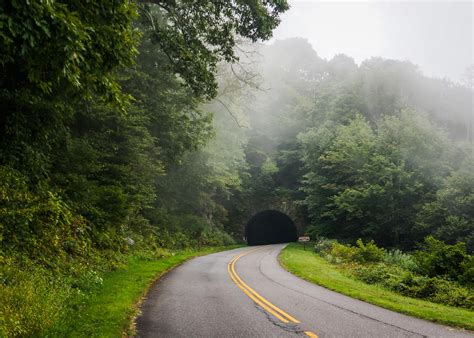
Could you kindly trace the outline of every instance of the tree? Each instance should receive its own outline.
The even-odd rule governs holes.
[[[304,161],[307,172],[303,187],[306,196],[304,202],[309,211],[315,225],[328,235],[350,238],[365,237],[376,239],[380,243],[387,246],[399,245],[412,246],[415,241],[424,238],[419,236],[413,230],[416,216],[424,202],[432,200],[443,176],[447,174],[447,155],[449,151],[449,143],[443,133],[439,131],[420,115],[406,110],[401,117],[387,117],[381,121],[377,132],[360,116],[348,124],[336,127],[332,134],[311,132],[302,137],[305,152]]]
[[[437,191],[435,200],[425,204],[418,214],[418,230],[425,234],[433,234],[438,238],[449,243],[454,244],[461,241],[466,243],[468,251],[474,252],[474,152],[471,145],[465,148],[465,156],[459,168],[450,173],[450,175],[445,178],[441,188]]]
[[[117,77],[117,69],[130,66],[134,61],[139,34],[131,25],[137,14],[136,7],[132,2],[126,1],[85,2],[78,0],[74,1],[30,2],[14,1],[1,4],[0,9],[1,30],[0,39],[0,100],[2,113],[0,119],[0,164],[9,164],[26,173],[33,179],[46,176],[51,164],[49,156],[51,149],[61,142],[66,133],[65,122],[74,114],[72,106],[78,102],[95,100],[114,102],[122,107],[126,106],[127,98],[122,92]]]
[[[171,68],[183,78],[188,86],[198,95],[209,99],[215,97],[217,90],[215,75],[218,63],[223,60],[227,62],[236,62],[237,58],[234,51],[237,36],[249,39],[253,42],[270,39],[273,30],[279,23],[279,15],[289,8],[287,1],[276,0],[222,1],[209,0],[197,1],[192,0],[180,1],[156,0],[142,0],[144,13],[149,20],[149,29],[153,32],[154,40],[167,55],[171,63]]]

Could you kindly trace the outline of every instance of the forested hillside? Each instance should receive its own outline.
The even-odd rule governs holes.
[[[469,253],[474,250],[474,151],[472,71],[464,85],[426,77],[410,62],[373,58],[358,65],[347,55],[339,55],[330,60],[321,59],[305,39],[292,39],[265,44],[278,24],[280,14],[289,8],[285,1],[182,1],[110,1],[92,2],[78,0],[37,2],[14,1],[0,5],[0,215],[2,278],[4,290],[0,302],[32,302],[27,297],[17,300],[15,294],[38,288],[46,301],[53,284],[58,297],[70,298],[70,290],[82,290],[97,282],[100,274],[117,266],[126,254],[138,250],[157,251],[241,243],[245,223],[257,206],[286,205],[297,213],[300,232],[355,242],[358,238],[373,239],[380,246],[412,250],[428,235],[451,244],[464,242]],[[11,334],[40,333],[48,327],[20,326],[13,308],[3,309],[1,326]],[[58,311],[52,308],[51,322]]]
[[[261,85],[266,91],[258,96],[249,110],[250,128],[246,155],[260,153],[260,165],[255,161],[249,163],[254,178],[244,190],[258,189],[259,175],[267,175],[269,182],[264,183],[265,195],[275,194],[281,199],[287,199],[298,206],[306,216],[308,233],[352,240],[359,238],[373,239],[382,246],[411,249],[427,235],[431,234],[450,243],[464,241],[471,252],[474,248],[474,184],[473,111],[472,72],[466,74],[466,85],[455,84],[447,80],[427,78],[410,62],[374,58],[365,61],[358,67],[349,56],[339,55],[328,61],[321,59],[304,39],[291,39],[260,47],[263,61],[258,66],[263,79]]]
[[[162,2],[115,2],[96,4],[78,1],[64,3],[56,2],[31,5],[16,2],[2,6],[2,69],[1,88],[2,115],[0,120],[2,205],[1,220],[5,252],[19,252],[53,266],[66,256],[82,256],[92,249],[126,250],[128,240],[144,240],[160,246],[208,244],[232,241],[220,228],[224,211],[218,200],[228,196],[229,190],[239,185],[238,169],[243,165],[234,162],[235,152],[231,138],[226,138],[230,154],[225,153],[226,145],[216,141],[214,127],[229,124],[230,117],[221,113],[213,120],[212,107],[204,104],[217,95],[217,67],[222,63],[236,62],[235,41],[238,37],[252,41],[268,39],[278,22],[278,15],[288,7],[284,2],[253,3],[248,5],[218,4],[201,2],[191,5]],[[237,75],[224,81],[239,81]],[[239,130],[230,126],[231,132],[238,135]]]

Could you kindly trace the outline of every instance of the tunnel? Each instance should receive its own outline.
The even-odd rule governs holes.
[[[295,224],[289,216],[281,212],[274,210],[265,210],[254,215],[248,222],[245,227],[245,231],[244,235],[248,244],[251,245],[259,245],[292,242],[297,240],[297,230]]]

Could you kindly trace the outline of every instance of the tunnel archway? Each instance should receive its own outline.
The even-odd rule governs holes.
[[[292,219],[287,215],[281,212],[274,210],[266,210],[256,214],[246,223],[244,235],[248,244],[253,245],[273,244],[280,243],[292,242],[297,240],[297,229]]]

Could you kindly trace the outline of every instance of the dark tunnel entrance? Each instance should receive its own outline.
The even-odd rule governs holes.
[[[281,212],[273,210],[267,210],[258,213],[251,218],[246,225],[245,230],[245,237],[249,245],[259,245],[292,242],[297,240],[297,230],[294,223],[290,217]]]

